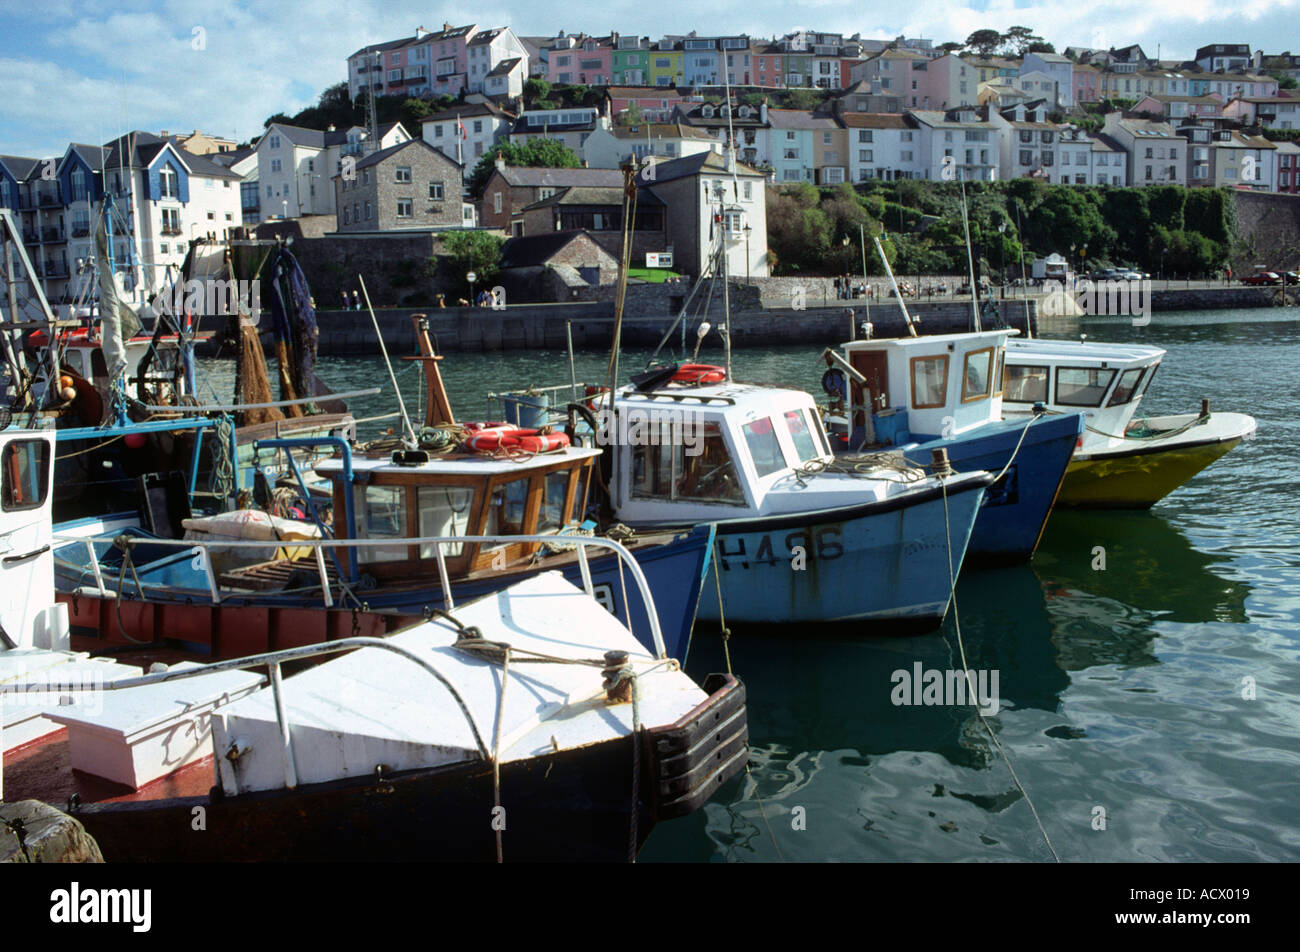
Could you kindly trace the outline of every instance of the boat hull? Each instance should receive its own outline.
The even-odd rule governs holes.
[[[986,471],[1003,475],[987,489],[966,553],[966,564],[1005,564],[1029,560],[1036,549],[1064,479],[1083,425],[1081,414],[1036,417],[1029,421],[998,421],[958,437],[929,441],[908,452],[909,457],[928,462],[930,449],[946,448],[952,468],[960,472]]]
[[[114,594],[107,599],[97,596],[83,543],[65,545],[56,552],[56,584],[62,600],[70,604],[70,620],[74,630],[121,642],[167,638],[208,647],[221,658],[322,641],[378,624],[386,631],[390,626],[373,617],[359,620],[351,609],[322,609],[319,589],[229,595],[213,605],[202,568],[196,568],[189,550],[155,546],[157,557],[151,559],[146,539],[133,551],[135,567],[124,575],[116,564],[102,564],[101,573]],[[666,652],[683,664],[688,654],[702,580],[708,570],[712,526],[689,529],[666,541],[632,548],[652,593]],[[635,584],[620,571],[622,563],[614,553],[596,555],[594,549],[588,560],[594,595],[651,651],[655,651],[647,617]],[[358,592],[368,616],[387,615],[420,618],[428,607],[444,607],[440,584],[381,587]],[[573,585],[583,587],[582,571],[576,561],[561,566],[543,560],[536,565],[452,582],[453,599],[461,605],[544,571],[558,568]],[[123,598],[121,607],[116,597],[119,581]],[[102,558],[109,550],[101,544],[96,547]],[[310,585],[318,584],[317,576],[303,580]]]
[[[494,862],[497,858],[497,829],[501,822],[503,861],[630,861],[656,822],[694,813],[748,762],[746,690],[733,676],[709,675],[703,686],[708,698],[674,722],[645,729],[639,739],[639,771],[633,772],[633,739],[629,736],[500,764],[500,788],[494,788],[492,764],[480,761],[231,796],[214,787],[207,795],[73,804],[70,811],[96,840],[106,862],[223,862],[236,861],[391,862],[395,861]],[[498,792],[503,813],[494,812]]]
[[[966,479],[944,492],[935,489],[864,506],[732,523],[719,523],[713,563],[719,581],[704,585],[698,616],[703,619],[779,624],[795,622],[867,622],[902,631],[928,630],[941,624],[952,595],[950,580],[959,571],[990,475],[980,479]],[[722,600],[721,612],[717,595],[720,583]]]
[[[1205,433],[1196,425],[1168,439],[1144,440],[1132,439],[1097,451],[1076,453],[1070,465],[1058,499],[1058,505],[1073,508],[1148,509],[1230,451],[1254,430],[1254,419],[1240,414],[1216,414],[1209,418],[1214,425]],[[1147,423],[1163,428],[1180,427],[1198,419],[1194,414],[1150,419]]]

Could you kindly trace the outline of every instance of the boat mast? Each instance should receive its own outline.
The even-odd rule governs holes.
[[[898,302],[909,331],[910,336],[914,337],[918,336],[913,320],[909,313],[891,267],[885,254],[879,236],[873,236],[873,240],[894,292],[895,297]]]
[[[964,187],[964,165],[959,175],[959,182],[961,190],[962,210],[971,289],[971,301],[974,331],[978,332],[982,330],[977,301],[977,290],[973,262],[973,256],[970,233],[966,195]]]

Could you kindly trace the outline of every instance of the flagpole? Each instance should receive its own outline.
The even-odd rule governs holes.
[[[463,160],[462,147],[464,136],[464,128],[459,113],[457,113],[457,125],[456,129],[457,147],[457,163],[463,166]]]

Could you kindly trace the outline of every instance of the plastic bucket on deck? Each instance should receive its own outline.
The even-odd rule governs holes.
[[[540,429],[549,423],[550,396],[546,394],[533,394],[520,392],[501,395],[503,413],[506,421],[527,429]]]

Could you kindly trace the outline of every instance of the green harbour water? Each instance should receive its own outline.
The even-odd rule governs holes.
[[[730,659],[748,689],[752,765],[694,815],[657,826],[641,854],[641,862],[918,861],[1040,861],[1052,858],[1007,768],[971,707],[895,704],[894,671],[960,669],[957,622],[971,670],[997,673],[999,710],[987,717],[1064,861],[1300,861],[1300,492],[1296,485],[1300,438],[1300,308],[1156,313],[1146,328],[1115,320],[1081,323],[1090,340],[1148,343],[1169,351],[1141,407],[1148,414],[1192,412],[1208,397],[1212,409],[1253,414],[1258,432],[1149,512],[1056,512],[1032,564],[993,570],[962,570],[955,607],[938,633],[905,637],[859,636],[849,624],[731,632]],[[484,393],[569,382],[565,353],[449,354],[441,366],[458,419],[495,418]],[[820,347],[735,350],[735,378],[790,385],[820,394]],[[385,394],[352,402],[358,417],[394,409],[382,359],[322,357],[319,374],[338,391],[383,385]],[[686,669],[697,678],[726,666],[719,629],[700,624]],[[229,399],[230,361],[204,360],[201,369],[222,403]],[[601,381],[608,355],[588,352],[576,358],[579,381]],[[413,413],[421,387],[415,363],[394,362]],[[623,354],[623,377],[645,364],[645,351]],[[363,425],[365,438],[393,420]],[[700,360],[722,362],[715,348]]]

